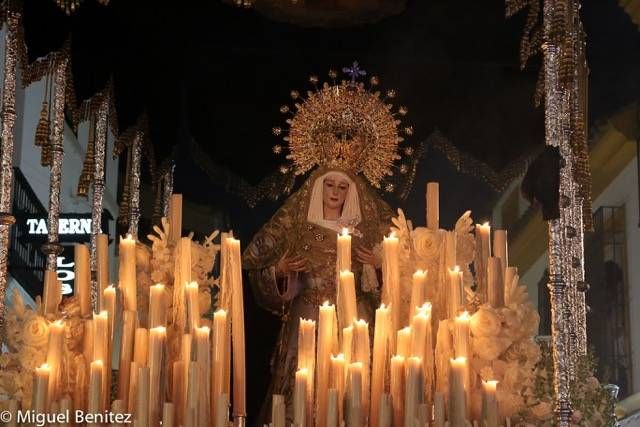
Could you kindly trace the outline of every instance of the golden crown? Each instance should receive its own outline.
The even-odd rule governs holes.
[[[328,73],[334,84],[324,83],[318,88],[319,80],[316,75],[309,78],[316,91],[308,91],[305,100],[298,91],[292,90],[290,95],[294,103],[293,109],[286,105],[280,108],[281,113],[292,116],[286,119],[288,130],[274,126],[273,133],[277,136],[282,136],[286,146],[276,145],[272,150],[278,155],[288,149],[286,157],[289,163],[280,167],[283,174],[292,171],[297,175],[304,174],[316,166],[327,166],[362,173],[374,187],[394,191],[394,184],[384,182],[395,173],[396,169],[402,174],[409,172],[415,162],[401,164],[401,152],[410,157],[414,154],[411,146],[401,150],[399,145],[405,140],[400,134],[413,135],[412,126],[401,127],[400,117],[407,115],[407,108],[402,106],[395,111],[391,101],[396,95],[395,90],[388,90],[383,97],[378,89],[379,78],[374,76],[369,79],[370,89],[356,79],[367,74],[354,62],[352,66],[342,70],[352,78],[336,83],[337,74],[334,70]]]

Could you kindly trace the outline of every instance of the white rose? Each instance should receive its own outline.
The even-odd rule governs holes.
[[[476,337],[486,337],[498,335],[501,329],[501,321],[496,311],[490,307],[484,306],[471,316],[470,323],[471,333]]]
[[[49,329],[47,321],[42,317],[38,315],[34,315],[27,318],[23,324],[22,333],[22,339],[24,344],[29,346],[40,347],[46,346],[48,339],[48,335]]]
[[[439,256],[441,241],[439,233],[423,227],[418,227],[411,232],[411,236],[413,243],[414,250],[417,256],[423,260],[428,261],[434,260]]]

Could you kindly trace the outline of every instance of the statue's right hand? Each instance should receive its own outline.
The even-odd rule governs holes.
[[[303,272],[307,271],[306,263],[306,259],[301,256],[288,257],[288,250],[276,265],[276,276],[280,278],[287,277],[289,273],[296,272]]]

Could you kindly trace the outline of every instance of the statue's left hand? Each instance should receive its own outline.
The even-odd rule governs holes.
[[[361,246],[355,248],[356,255],[356,259],[363,264],[367,264],[372,265],[376,268],[379,268],[381,265],[381,261],[371,250]]]

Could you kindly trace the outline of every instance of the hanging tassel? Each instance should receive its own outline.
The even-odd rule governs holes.
[[[48,102],[45,100],[42,105],[42,109],[40,114],[40,118],[38,124],[36,128],[35,139],[35,145],[39,147],[43,147],[49,143],[50,132],[49,109]]]

